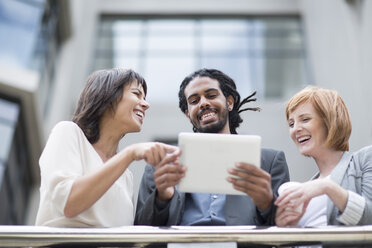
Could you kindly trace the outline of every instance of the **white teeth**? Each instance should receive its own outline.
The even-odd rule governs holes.
[[[300,143],[305,141],[311,138],[311,136],[307,135],[309,136],[303,136],[298,138],[297,141]]]
[[[205,114],[201,116],[201,120],[205,120],[204,119],[215,115],[215,113],[211,112],[206,114]]]
[[[139,111],[134,111],[135,114],[140,117],[143,118],[143,113]]]

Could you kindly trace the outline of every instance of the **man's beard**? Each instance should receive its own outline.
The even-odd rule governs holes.
[[[206,125],[202,127],[195,125],[192,121],[194,131],[198,132],[199,133],[220,133],[224,128],[227,123],[228,119],[228,111],[225,109],[223,109],[222,112],[223,114],[221,119],[219,119],[217,123],[209,124]]]

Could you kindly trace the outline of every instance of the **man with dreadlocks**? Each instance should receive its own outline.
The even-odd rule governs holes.
[[[277,197],[277,189],[283,183],[289,181],[289,174],[284,153],[270,149],[261,149],[261,168],[245,163],[237,163],[235,168],[229,171],[230,175],[228,181],[233,184],[234,188],[245,193],[247,195],[234,195],[187,193],[181,193],[175,187],[186,173],[185,166],[179,166],[176,155],[169,155],[155,167],[147,166],[141,183],[138,200],[135,224],[160,226],[181,225],[275,225],[274,221],[276,208],[273,203]],[[241,101],[234,82],[230,77],[220,71],[213,69],[201,69],[186,77],[181,84],[179,94],[179,107],[186,115],[193,126],[194,132],[205,133],[214,133],[237,134],[236,129],[242,121],[239,113],[248,110],[259,111],[259,108],[242,108],[244,104],[255,101],[254,93]]]

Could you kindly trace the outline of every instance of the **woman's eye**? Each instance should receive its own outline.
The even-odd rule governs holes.
[[[310,120],[310,118],[303,118],[303,121],[306,122]]]
[[[294,123],[293,122],[289,122],[288,124],[290,128],[291,126],[291,129],[294,125]]]

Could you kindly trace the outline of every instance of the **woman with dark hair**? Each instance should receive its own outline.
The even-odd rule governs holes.
[[[150,107],[145,99],[147,91],[146,82],[139,74],[131,70],[117,69],[99,70],[89,76],[86,85],[81,94],[72,121],[62,121],[53,128],[39,161],[41,173],[40,204],[35,225],[59,226],[64,227],[105,227],[133,225],[135,210],[133,191],[133,176],[127,168],[134,160],[145,160],[148,164],[157,165],[161,160],[179,155],[179,150],[175,147],[159,143],[140,143],[128,146],[122,150],[118,151],[119,142],[127,133],[140,132],[146,110]]]
[[[290,135],[301,154],[314,159],[319,171],[310,181],[296,184],[287,188],[275,202],[278,207],[276,215],[276,225],[281,226],[301,226],[348,225],[372,225],[372,145],[355,152],[349,152],[349,139],[352,127],[348,111],[344,102],[336,91],[312,86],[308,86],[293,96],[286,105],[286,117],[289,127]]]

